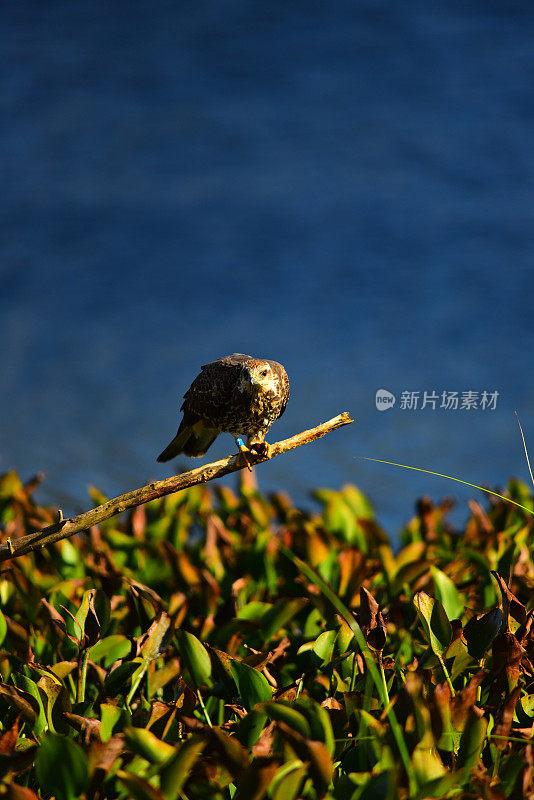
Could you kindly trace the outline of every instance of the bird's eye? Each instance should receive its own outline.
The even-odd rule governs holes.
[[[269,370],[265,369],[261,372],[261,376],[265,377],[267,375],[268,371]]]

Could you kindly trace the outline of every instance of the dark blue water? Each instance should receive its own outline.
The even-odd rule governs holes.
[[[271,442],[349,409],[358,421],[349,428],[261,467],[261,487],[288,489],[303,503],[310,487],[355,482],[373,497],[381,520],[393,531],[410,515],[417,494],[458,496],[460,521],[472,491],[437,478],[361,461],[359,455],[399,461],[494,485],[527,473],[513,410],[517,408],[534,451],[533,327],[534,255],[534,8],[530,2],[431,3],[330,2],[22,2],[1,12],[0,157],[3,233],[0,266],[0,339],[1,469],[14,468],[26,477],[40,469],[48,475],[41,496],[61,504],[65,512],[87,507],[86,485],[93,483],[112,495],[171,473],[154,459],[176,430],[178,399],[203,363],[236,350],[283,361],[292,380],[292,397],[284,418],[271,430]],[[496,410],[401,410],[403,391],[499,391]],[[381,387],[398,396],[394,409],[378,413],[374,393]],[[234,449],[227,435],[219,439],[208,455],[220,458]]]

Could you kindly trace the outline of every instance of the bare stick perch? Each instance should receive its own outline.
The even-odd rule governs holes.
[[[155,499],[225,475],[243,469],[243,463],[238,463],[238,456],[234,455],[189,471],[148,485],[115,498],[91,510],[67,519],[63,519],[39,531],[0,545],[0,563],[51,544],[85,530],[128,509],[144,504]],[[332,419],[312,429],[305,431],[271,446],[271,458],[313,441],[353,421],[348,413],[344,412]],[[254,460],[255,465],[268,459],[259,457]]]

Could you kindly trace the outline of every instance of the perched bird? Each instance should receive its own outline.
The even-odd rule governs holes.
[[[272,423],[284,413],[289,397],[289,381],[284,367],[277,362],[236,353],[219,359],[203,366],[185,395],[181,409],[183,417],[175,437],[157,458],[158,462],[165,462],[182,453],[192,457],[202,456],[221,432],[228,432],[234,437],[249,469],[250,465],[245,454],[252,450],[261,456],[270,457],[270,446],[265,440],[265,436]],[[246,443],[241,439],[246,435]]]

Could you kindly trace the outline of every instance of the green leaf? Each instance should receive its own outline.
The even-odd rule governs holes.
[[[499,787],[506,798],[513,796],[513,790],[520,772],[524,767],[524,758],[522,754],[518,753],[511,753],[507,756],[503,757],[499,766]]]
[[[180,746],[161,768],[160,773],[160,784],[162,793],[166,800],[177,800],[181,795],[181,791],[188,777],[191,769],[208,742],[194,735]]]
[[[106,675],[104,686],[104,692],[105,696],[110,698],[126,694],[133,675],[139,669],[142,664],[142,659],[138,658],[131,661],[121,664]]]
[[[41,740],[41,745],[38,752],[35,766],[37,778],[42,792],[56,796],[57,800],[78,800],[85,790],[88,776],[88,764],[84,751],[73,741],[66,736],[48,732]]]
[[[260,620],[260,628],[263,633],[265,642],[269,642],[278,632],[282,628],[309,602],[307,598],[293,598],[289,599],[283,599],[267,610]]]
[[[352,484],[345,484],[342,488],[342,494],[345,500],[356,516],[370,519],[374,519],[374,511],[372,503],[366,495],[356,486]]]
[[[207,682],[211,675],[211,660],[208,652],[202,643],[192,634],[186,631],[181,630],[178,635],[178,640],[181,654],[184,660],[196,686],[199,687]]]
[[[464,611],[464,604],[461,599],[454,583],[446,574],[434,566],[431,566],[431,571],[434,582],[436,596],[441,602],[449,619],[455,619],[460,617]]]
[[[239,661],[234,661],[231,665],[232,673],[237,686],[240,697],[243,703],[248,710],[252,709],[256,703],[262,703],[271,700],[272,694],[271,688],[267,680],[263,674],[257,670]]]
[[[278,546],[280,552],[286,556],[302,574],[318,587],[324,596],[347,623],[352,631],[363,655],[371,678],[377,689],[378,694],[385,708],[400,755],[408,776],[411,790],[415,788],[416,782],[415,776],[401,727],[389,699],[385,685],[376,666],[373,656],[368,646],[362,631],[354,615],[341,600],[322,577],[310,567],[305,561],[294,554],[291,550],[280,542]]]
[[[84,593],[81,604],[76,614],[75,618],[81,630],[81,643],[82,647],[91,647],[97,642],[100,636],[101,626],[95,608],[95,603],[96,589],[90,589]]]
[[[410,561],[399,566],[392,583],[392,590],[396,595],[401,591],[405,584],[411,587],[421,576],[428,572],[429,566],[428,562],[421,558],[417,558],[413,561]],[[423,543],[415,542],[405,548],[406,549],[416,546]],[[404,551],[401,551],[401,556]]]
[[[311,729],[306,716],[299,711],[290,703],[286,701],[279,701],[275,702],[267,702],[258,707],[265,711],[270,719],[276,721],[283,722],[306,738],[311,738]]]
[[[104,638],[97,642],[89,651],[89,659],[95,663],[98,663],[103,660],[105,669],[111,667],[115,662],[128,656],[131,651],[131,643],[124,635],[115,634]]]
[[[533,726],[534,720],[534,694],[529,694],[519,698],[515,708],[514,720],[518,721],[521,727]]]
[[[4,500],[15,498],[18,496],[23,495],[24,491],[24,487],[18,475],[14,470],[11,470],[0,476],[0,499]]]
[[[351,508],[347,503],[345,499],[339,492],[327,502],[323,515],[324,524],[326,529],[332,534],[338,537],[349,544],[357,546],[365,554],[368,549],[368,545],[365,534],[359,524],[356,516]]]
[[[467,781],[469,777],[469,771],[476,766],[479,760],[480,754],[486,735],[488,721],[485,717],[480,717],[470,708],[468,719],[460,740],[458,754],[455,763],[456,769],[464,769],[464,780]]]
[[[171,617],[163,610],[161,610],[146,633],[140,641],[141,656],[146,662],[151,662],[165,652],[169,641],[173,633],[173,626]]]
[[[412,800],[428,800],[428,798],[437,798],[454,797],[457,793],[462,791],[461,785],[462,773],[459,771],[454,771],[436,779],[431,780],[425,783],[420,788]]]
[[[250,764],[239,774],[238,781],[238,789],[232,800],[252,800],[266,797],[267,791],[278,768],[278,763],[272,758],[255,759],[251,764]]]
[[[365,782],[361,790],[353,795],[354,800],[383,800],[398,797],[395,784],[394,775],[392,771],[383,771],[375,774],[371,774]]]
[[[419,784],[426,783],[443,777],[446,773],[443,763],[437,752],[436,748],[416,747],[413,752],[412,759],[415,771]]]
[[[299,734],[282,723],[280,725],[280,734],[288,743],[294,751],[297,756],[304,762],[308,762],[309,766],[309,773],[320,798],[324,795],[333,778],[334,766],[330,755],[327,748],[323,742],[315,740],[306,739]]]
[[[12,679],[18,689],[23,691],[23,698],[31,702],[27,694],[34,698],[36,705],[32,703],[32,707],[36,714],[35,718],[31,722],[33,732],[37,737],[45,730],[47,723],[46,715],[42,698],[36,683],[28,677],[22,673],[14,673]],[[23,706],[20,709],[24,717],[28,720],[28,716]],[[11,689],[7,685],[6,690]]]
[[[450,644],[452,636],[452,631],[450,623],[446,613],[440,601],[431,597],[424,592],[420,591],[415,595],[413,601],[432,649],[439,657],[443,658],[445,652]]]
[[[106,703],[100,703],[101,725],[100,734],[102,742],[106,742],[111,738],[113,730],[123,713],[123,710],[117,706]]]
[[[282,765],[277,771],[270,786],[269,793],[271,800],[294,800],[298,797],[303,782],[307,775],[307,768],[300,759],[295,759]]]
[[[121,770],[117,771],[117,779],[127,788],[129,793],[128,798],[132,800],[163,800],[163,795],[144,778],[127,771]]]
[[[71,710],[70,699],[63,682],[52,673],[44,671],[37,685],[44,703],[48,725],[51,731],[58,733],[68,733],[68,728],[63,717],[63,712]]]
[[[327,710],[311,698],[302,697],[294,701],[294,707],[305,716],[310,726],[310,738],[321,742],[325,744],[330,756],[333,756],[335,746],[331,720]]]
[[[4,616],[1,610],[0,611],[0,645],[2,644],[4,640],[7,633],[7,624]]]
[[[243,619],[258,622],[264,617],[267,611],[272,608],[272,604],[258,601],[253,601],[248,603],[239,609],[236,616],[237,619]]]
[[[318,657],[322,666],[326,666],[331,661],[335,643],[338,634],[338,630],[328,630],[320,634],[313,645],[312,650],[314,654]]]
[[[267,715],[262,709],[263,707],[259,706],[246,714],[247,715],[240,720],[237,732],[237,737],[244,747],[250,749],[258,740],[265,726]]]
[[[144,728],[129,727],[124,729],[123,733],[127,744],[131,750],[144,758],[151,763],[156,764],[163,764],[174,752],[174,748],[170,745],[157,738],[154,734]]]

